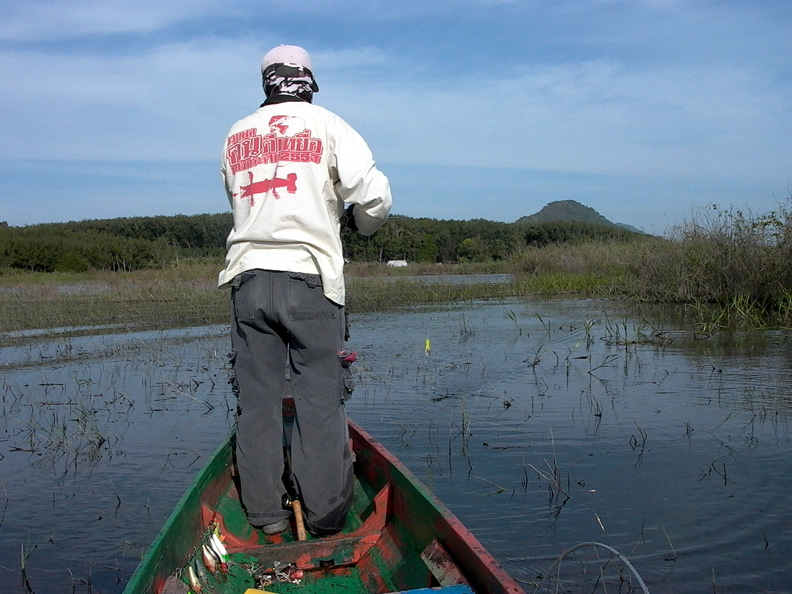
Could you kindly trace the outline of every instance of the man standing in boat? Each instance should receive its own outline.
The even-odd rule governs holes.
[[[225,266],[219,276],[218,286],[232,288],[232,366],[238,391],[237,448],[236,453],[242,500],[250,524],[271,535],[287,529],[289,512],[283,509],[282,401],[288,386],[295,401],[296,418],[291,445],[292,474],[302,503],[306,526],[314,534],[332,534],[342,528],[352,500],[352,462],[348,445],[345,403],[352,389],[344,353],[345,331],[343,260],[340,227],[343,221],[365,235],[371,235],[386,221],[392,204],[388,180],[376,167],[370,149],[360,135],[338,116],[311,102],[318,89],[308,52],[297,46],[281,45],[266,53],[260,68],[266,99],[257,111],[232,126],[225,142],[220,170],[235,221],[228,238]],[[288,362],[290,379],[287,383],[283,365]]]

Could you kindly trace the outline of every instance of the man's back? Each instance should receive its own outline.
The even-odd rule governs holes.
[[[232,126],[225,143],[221,169],[234,217],[234,228],[229,236],[227,265],[220,278],[220,285],[227,283],[238,273],[255,268],[321,274],[327,297],[337,303],[344,304],[343,257],[338,223],[344,209],[344,202],[354,204],[360,231],[368,234],[373,233],[387,217],[390,207],[390,192],[387,179],[375,166],[370,150],[360,135],[339,117],[324,108],[303,101],[290,101],[265,105]]]

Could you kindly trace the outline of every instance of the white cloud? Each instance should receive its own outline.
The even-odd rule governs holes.
[[[33,41],[69,39],[88,35],[151,32],[174,23],[192,20],[218,9],[217,3],[209,0],[126,0],[122,2],[115,0],[37,0],[33,2],[25,0],[4,0],[4,5],[1,9],[3,17],[0,21],[0,41]]]
[[[633,70],[612,62],[598,61],[533,67],[520,76],[493,80],[459,81],[445,87],[398,85],[386,82],[373,92],[357,92],[352,83],[332,98],[338,109],[353,118],[373,134],[388,161],[522,168],[614,175],[685,176],[747,175],[758,179],[777,170],[785,155],[792,154],[792,123],[784,116],[792,107],[787,93],[774,89],[755,73],[728,66],[701,68],[697,66]],[[767,145],[775,147],[775,155],[767,155]]]
[[[784,116],[791,108],[788,90],[773,88],[760,74],[734,66],[636,68],[606,60],[526,67],[523,72],[505,78],[447,80],[439,84],[423,84],[421,78],[395,78],[392,56],[372,48],[317,53],[315,59],[321,90],[316,102],[342,114],[369,139],[379,158],[396,162],[525,168],[619,175],[717,175],[728,164],[728,174],[761,176],[776,168],[783,154],[792,154],[792,123]],[[0,68],[8,74],[0,99],[4,106],[0,121],[11,133],[0,139],[0,153],[17,156],[69,155],[75,158],[206,158],[216,153],[219,139],[234,120],[251,112],[262,98],[258,75],[258,61],[268,45],[259,41],[202,40],[163,45],[133,56],[49,54],[22,51],[0,53]],[[768,159],[767,146],[773,147],[776,154]]]
[[[241,117],[239,106],[247,99],[252,106],[261,92],[256,76],[257,61],[261,53],[255,44],[236,43],[232,45],[212,41],[164,45],[135,56],[45,54],[38,52],[7,52],[0,54],[0,69],[8,73],[7,84],[0,92],[0,101],[4,107],[0,116],[3,129],[10,131],[0,139],[0,154],[25,158],[37,158],[43,155],[77,158],[206,158],[207,128],[216,144],[232,122],[228,121],[234,111]]]

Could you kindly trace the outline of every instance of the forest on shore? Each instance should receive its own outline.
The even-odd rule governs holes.
[[[0,270],[47,272],[126,271],[164,268],[186,258],[222,257],[225,251],[225,242],[233,223],[230,213],[123,218],[32,225],[23,227],[0,227]],[[643,234],[613,225],[575,221],[551,221],[532,223],[504,223],[479,219],[464,221],[392,216],[375,235],[369,238],[345,229],[342,233],[345,257],[351,262],[384,262],[395,260],[422,263],[457,263],[503,261],[515,257],[525,246],[541,247],[556,243],[579,242],[585,240],[610,241],[630,241]]]

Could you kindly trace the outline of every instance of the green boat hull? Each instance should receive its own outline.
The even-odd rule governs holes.
[[[387,450],[351,421],[348,429],[355,457],[355,500],[344,530],[334,536],[297,541],[293,528],[273,537],[250,528],[239,500],[233,462],[234,434],[220,446],[189,488],[149,548],[125,589],[123,594],[182,594],[190,583],[188,565],[195,569],[201,591],[211,594],[243,594],[251,587],[281,594],[312,594],[320,592],[381,593],[443,587],[453,594],[524,594],[521,588],[447,508]],[[212,531],[222,535],[228,554],[227,570],[213,573],[204,568],[202,543],[208,543]]]

